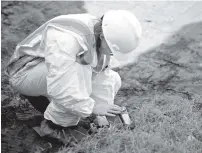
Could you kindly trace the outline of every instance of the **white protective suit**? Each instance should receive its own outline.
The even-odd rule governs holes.
[[[86,117],[91,114],[95,103],[114,103],[114,98],[121,85],[121,80],[119,75],[108,67],[109,68],[105,68],[109,61],[104,55],[101,60],[98,58],[95,47],[95,41],[93,29],[95,23],[100,21],[94,17],[88,14],[74,14],[70,15],[64,15],[54,18],[43,25],[31,34],[17,46],[13,56],[8,64],[6,73],[8,74],[11,86],[22,94],[29,96],[45,96],[51,101],[44,114],[44,117],[54,123],[65,127],[75,125],[77,124],[81,117]],[[85,65],[76,62],[76,58],[86,52],[90,52],[92,56],[92,63]],[[98,73],[94,71],[98,67],[102,67],[101,72]]]

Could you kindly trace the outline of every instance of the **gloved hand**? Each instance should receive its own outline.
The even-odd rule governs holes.
[[[93,114],[101,116],[112,116],[112,117],[116,116],[116,115],[121,113],[121,107],[117,106],[119,105],[110,104],[102,103],[96,104],[95,102],[95,105],[93,109]]]

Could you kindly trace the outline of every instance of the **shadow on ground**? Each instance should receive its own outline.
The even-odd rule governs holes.
[[[202,31],[200,30],[202,27],[202,22],[199,22],[186,25],[169,38],[164,43],[141,56],[137,63],[133,64],[122,69],[118,70],[122,78],[123,83],[122,88],[119,93],[121,95],[123,94],[132,96],[134,94],[141,92],[147,92],[158,91],[172,93],[177,93],[183,97],[183,98],[192,99],[192,95],[198,95],[202,96],[200,91],[202,88],[202,51]]]
[[[151,153],[153,149],[157,152],[188,152],[198,152],[202,151],[202,102],[202,42],[202,22],[199,22],[186,25],[181,28],[164,43],[141,56],[137,63],[118,70],[122,78],[123,84],[121,89],[116,98],[116,103],[125,105],[129,110],[135,124],[134,134],[135,136],[139,132],[143,134],[150,134],[142,143],[148,142],[151,145],[146,145],[139,148],[139,150],[144,150]],[[144,137],[137,137],[133,139],[141,140]],[[140,147],[137,143],[135,147]],[[156,141],[152,142],[154,138]]]
[[[198,153],[202,151],[202,83],[202,30],[202,22],[187,24],[177,31],[162,44],[154,48],[143,55],[139,58],[138,62],[120,69],[116,69],[122,77],[122,86],[117,95],[115,102],[127,107],[133,122],[134,128],[132,131],[124,130],[117,130],[114,128],[105,135],[107,136],[100,136],[89,138],[81,144],[72,150],[71,148],[65,148],[59,152],[61,153],[70,152],[96,153],[127,152],[140,152],[149,153],[153,152],[160,153],[189,153],[191,152]]]
[[[147,152],[175,152],[179,153],[184,152],[196,152],[202,150],[202,133],[201,129],[202,121],[201,117],[202,107],[202,51],[202,22],[187,25],[183,27],[172,36],[164,43],[141,56],[138,62],[134,64],[117,71],[120,73],[123,82],[122,87],[116,98],[116,103],[127,106],[135,126],[134,130],[130,133],[122,135],[118,133],[111,137],[105,138],[108,140],[112,139],[117,141],[105,141],[106,145],[100,145],[100,147],[94,147],[97,141],[93,138],[80,144],[76,152],[80,150],[84,152],[118,152],[124,152],[122,146],[129,148],[128,152],[134,152],[134,146],[136,150],[141,150]],[[2,67],[7,63],[9,58],[12,54],[17,43],[22,40],[35,29],[50,18],[62,14],[85,12],[83,6],[83,2],[2,2]],[[40,138],[28,125],[33,117],[39,114],[24,100],[20,99],[17,93],[11,89],[8,83],[8,79],[2,72],[2,122],[2,142],[2,152],[12,153],[21,152],[34,152],[38,148],[48,147],[48,142]],[[53,149],[49,152],[54,152],[61,146],[53,144]],[[132,144],[122,140],[127,138],[128,141],[137,140]]]

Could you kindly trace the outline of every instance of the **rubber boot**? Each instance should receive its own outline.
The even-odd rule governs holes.
[[[44,137],[59,140],[57,141],[61,142],[66,145],[71,144],[76,144],[89,134],[87,132],[84,128],[75,126],[71,127],[63,127],[56,125],[50,121],[44,119],[41,123],[40,126],[33,127],[34,130],[42,137]]]

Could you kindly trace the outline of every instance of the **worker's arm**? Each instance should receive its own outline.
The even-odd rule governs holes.
[[[67,111],[71,112],[81,117],[87,117],[92,113],[94,105],[94,99],[90,98],[91,90],[91,77],[92,73],[89,65],[81,65],[76,62],[76,54],[80,51],[81,47],[77,41],[75,37],[67,32],[61,31],[55,27],[49,26],[46,30],[44,39],[45,47],[45,62],[47,66],[48,70],[47,83],[47,90],[52,102],[58,105],[62,106],[67,109]]]

